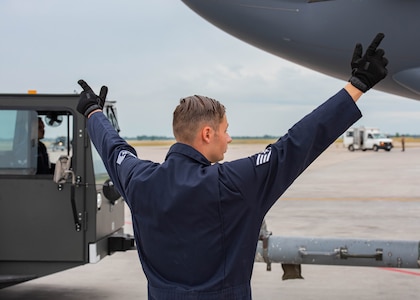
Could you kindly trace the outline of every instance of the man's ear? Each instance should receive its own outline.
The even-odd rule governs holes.
[[[202,139],[205,143],[209,144],[211,139],[212,133],[212,128],[209,126],[204,126],[201,131],[201,135]]]

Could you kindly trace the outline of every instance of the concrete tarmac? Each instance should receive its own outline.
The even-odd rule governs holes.
[[[314,162],[295,182],[273,207],[266,218],[268,228],[275,235],[363,238],[393,240],[420,240],[420,147],[407,145],[406,151],[396,148],[389,152],[382,151],[350,152],[339,145],[333,145]],[[272,272],[266,272],[264,263],[255,263],[252,281],[253,299],[360,299],[372,300],[397,299],[420,299],[420,270],[387,268],[302,265],[302,274],[305,279],[282,281],[282,270],[280,264],[272,264]],[[41,278],[15,286],[0,290],[0,300],[18,299],[50,300],[111,299],[129,300],[136,299],[147,299],[147,283],[135,251],[121,253],[117,253],[96,264],[90,264]],[[232,144],[226,155],[226,161],[255,153],[263,149],[264,145],[244,145]],[[163,161],[168,147],[138,147],[139,156],[156,161]],[[126,217],[126,231],[132,231],[129,213]]]

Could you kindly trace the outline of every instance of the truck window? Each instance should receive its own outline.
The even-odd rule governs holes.
[[[38,115],[39,125],[44,126],[43,131],[38,131],[38,146],[37,153],[38,157],[37,162],[37,174],[53,174],[55,169],[55,164],[60,156],[64,155],[70,157],[72,156],[73,125],[73,117],[70,112],[64,111],[38,111]]]
[[[104,165],[102,160],[93,143],[91,143],[92,151],[92,155],[93,163],[95,178],[96,185],[102,185],[109,177],[109,176]]]
[[[27,109],[12,110],[6,109],[0,109],[0,124],[1,128],[0,135],[0,175],[18,175],[53,174],[55,163],[61,155],[71,156],[71,142],[73,135],[73,118],[70,113],[65,111],[55,112],[50,111],[46,112]]]
[[[101,158],[94,145],[91,142],[93,164],[95,177],[96,185],[103,185],[105,181],[109,179],[109,176]],[[117,132],[121,131],[120,130],[117,117],[117,112],[114,101],[107,101],[105,103],[103,111]]]
[[[2,129],[0,132],[0,174],[19,174],[26,175],[35,174],[37,162],[37,131],[38,125],[37,112],[30,110],[0,110],[0,128]]]

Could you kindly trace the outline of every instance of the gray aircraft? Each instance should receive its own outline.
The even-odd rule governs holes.
[[[405,0],[362,0],[358,1],[340,0],[181,0],[198,14],[216,26],[228,33],[252,45],[290,61],[339,79],[348,80],[350,69],[350,60],[355,44],[359,42],[367,46],[377,33],[382,32],[386,35],[380,46],[386,50],[386,55],[390,62],[388,66],[389,73],[386,79],[377,85],[374,89],[405,97],[420,100],[420,40],[418,30],[420,26],[420,2]]]
[[[385,33],[385,38],[381,44],[389,61],[387,78],[374,87],[379,90],[404,97],[420,100],[420,45],[417,31],[420,24],[418,13],[420,9],[420,1],[397,0],[371,0],[367,1],[331,0],[181,0],[189,7],[211,23],[228,33],[252,45],[285,59],[336,78],[348,80],[350,75],[350,61],[356,44],[369,45],[373,37],[379,32]],[[420,268],[420,256],[419,241],[390,241],[323,238],[309,238],[272,236],[264,224],[261,230],[256,256],[256,261],[267,263],[267,270],[271,270],[271,263],[282,263],[285,273],[282,279],[302,278],[300,272],[300,264],[346,265],[406,268]]]

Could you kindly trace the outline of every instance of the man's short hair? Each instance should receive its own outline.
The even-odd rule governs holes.
[[[204,125],[209,125],[215,130],[217,130],[225,115],[225,107],[219,101],[205,96],[194,95],[185,98],[181,98],[179,104],[175,109],[173,115],[173,132],[176,140],[180,142],[191,143],[195,137],[199,129]]]

